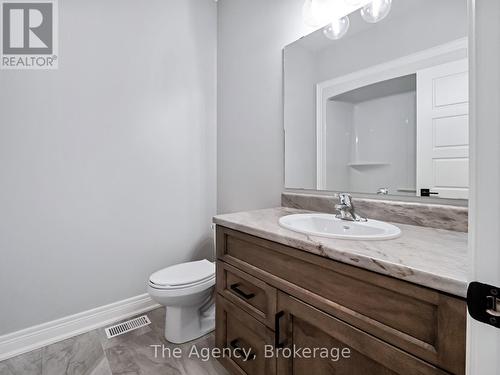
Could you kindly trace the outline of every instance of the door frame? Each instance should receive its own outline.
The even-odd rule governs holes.
[[[498,192],[500,188],[500,151],[498,145],[500,138],[500,62],[500,26],[497,21],[500,14],[500,2],[488,0],[468,0],[469,25],[469,58],[470,80],[469,90],[470,98],[469,106],[470,152],[469,242],[469,280],[500,286],[500,197]],[[500,373],[500,330],[475,321],[468,315],[467,334],[467,375],[494,375]]]

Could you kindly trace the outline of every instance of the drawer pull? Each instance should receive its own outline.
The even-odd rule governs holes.
[[[282,348],[286,345],[285,344],[284,342],[281,342],[280,335],[281,337],[280,330],[280,320],[284,315],[284,311],[281,311],[275,314],[275,348]]]
[[[247,294],[240,289],[239,290],[240,284],[238,283],[230,285],[230,289],[232,290],[236,293],[242,297],[247,300],[251,299],[256,296],[255,295],[254,293]]]
[[[230,346],[240,355],[244,355],[245,353],[242,348],[237,344],[239,344],[239,340],[237,339],[230,341]],[[243,361],[250,361],[255,359],[256,357],[255,353],[252,353],[251,350],[246,358],[243,358]]]

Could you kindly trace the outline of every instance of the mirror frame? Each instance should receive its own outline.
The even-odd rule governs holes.
[[[324,81],[316,84],[316,166],[316,189],[312,189],[296,187],[286,187],[285,182],[285,173],[283,173],[283,191],[293,193],[323,195],[337,195],[340,191],[326,189],[324,169],[326,154],[326,147],[324,134],[326,130],[326,116],[324,102],[330,97],[372,84],[394,78],[411,74],[415,74],[417,70],[463,58],[468,58],[469,38],[465,37],[459,39],[392,60],[381,64],[376,65],[329,80]],[[381,196],[374,193],[348,192],[355,198],[411,202],[426,204],[436,204],[460,206],[467,207],[468,199],[453,199],[389,194]],[[283,48],[282,54],[283,58],[283,73],[285,69],[285,50],[291,43]],[[285,82],[283,82],[283,100],[285,100]],[[283,106],[283,122],[285,117],[284,112],[285,106]],[[282,128],[285,129],[285,123]]]

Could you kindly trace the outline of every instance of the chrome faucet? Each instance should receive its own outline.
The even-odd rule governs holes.
[[[339,204],[335,205],[335,207],[338,212],[339,213],[335,216],[339,219],[349,221],[354,221],[365,222],[368,220],[355,212],[354,206],[352,202],[352,198],[350,194],[346,193],[339,193]]]

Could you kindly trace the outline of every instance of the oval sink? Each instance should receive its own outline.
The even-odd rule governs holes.
[[[284,216],[279,219],[279,224],[283,227],[290,230],[310,235],[341,239],[358,240],[385,240],[397,238],[401,235],[401,230],[397,227],[391,224],[375,220],[369,220],[366,222],[356,222],[346,221],[336,218],[335,215],[329,214],[311,213],[313,214],[296,214]]]

